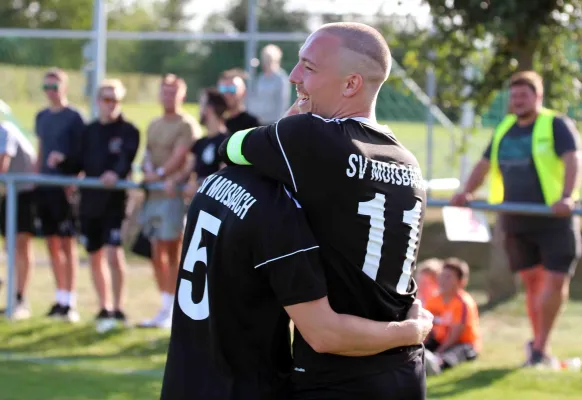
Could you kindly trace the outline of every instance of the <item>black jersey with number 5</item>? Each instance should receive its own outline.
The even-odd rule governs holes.
[[[399,321],[404,319],[416,293],[416,284],[412,278],[422,229],[426,199],[425,186],[417,159],[395,137],[389,129],[364,118],[336,119],[328,120],[312,114],[304,114],[285,118],[272,125],[235,133],[220,149],[227,162],[242,164],[252,164],[258,171],[285,184],[294,191],[297,198],[304,208],[310,225],[319,244],[327,280],[329,301],[334,311],[381,321]],[[362,372],[376,360],[382,360],[394,351],[367,358],[351,358],[315,353],[299,337],[294,348],[296,371],[301,371],[304,375],[335,376]]]
[[[289,318],[282,307],[323,298],[326,294],[325,282],[317,251],[318,247],[299,206],[281,184],[261,176],[249,167],[229,167],[205,179],[189,207],[175,301],[172,328],[161,398],[169,400],[203,399],[208,400],[285,400],[289,392],[287,385],[291,367],[291,353],[289,336]]]

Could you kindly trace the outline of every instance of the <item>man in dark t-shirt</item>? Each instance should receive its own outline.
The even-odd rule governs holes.
[[[456,194],[452,200],[453,205],[462,206],[472,199],[472,194],[483,184],[486,174],[491,175],[490,202],[524,202],[551,206],[554,216],[537,216],[502,214],[499,218],[504,236],[506,251],[512,271],[519,274],[524,283],[528,313],[533,332],[533,339],[527,343],[526,366],[552,362],[552,358],[546,353],[549,336],[562,304],[567,297],[569,283],[579,259],[582,245],[578,218],[571,215],[577,201],[580,151],[579,133],[571,120],[543,107],[543,79],[534,71],[524,71],[513,76],[510,85],[510,107],[512,112],[499,125],[481,160],[476,164],[462,192]]]
[[[217,90],[213,88],[209,88],[204,90],[200,100],[200,121],[207,129],[207,135],[196,141],[192,148],[192,152],[194,156],[194,169],[197,184],[210,175],[218,171],[223,165],[218,156],[218,149],[220,145],[228,136],[228,130],[225,124],[224,116],[228,107],[225,97]]]
[[[228,105],[226,120],[226,126],[229,132],[234,132],[259,126],[260,124],[257,117],[247,112],[244,102],[246,93],[246,86],[242,76],[243,72],[235,69],[224,72],[218,82],[218,90],[224,95]]]

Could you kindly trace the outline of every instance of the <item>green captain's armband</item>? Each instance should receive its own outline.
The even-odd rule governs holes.
[[[227,156],[229,160],[236,164],[241,165],[251,165],[251,163],[246,159],[242,153],[242,144],[244,139],[249,132],[256,128],[251,128],[245,130],[239,131],[233,134],[230,138],[227,144]]]

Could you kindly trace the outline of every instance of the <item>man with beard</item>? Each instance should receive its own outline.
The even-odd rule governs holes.
[[[491,181],[489,203],[514,202],[539,203],[551,206],[554,217],[503,214],[500,219],[504,233],[506,250],[512,271],[519,274],[525,286],[527,309],[534,336],[526,345],[527,360],[525,367],[551,361],[547,353],[547,346],[550,333],[562,305],[568,297],[569,283],[580,256],[581,242],[579,220],[571,214],[579,197],[578,182],[580,167],[580,152],[579,135],[573,122],[554,111],[543,107],[543,84],[541,76],[531,70],[514,74],[510,83],[510,112],[498,126],[482,158],[475,166],[462,192],[455,195],[452,200],[452,205],[463,206],[473,198],[473,194],[483,183],[485,176],[489,173]]]

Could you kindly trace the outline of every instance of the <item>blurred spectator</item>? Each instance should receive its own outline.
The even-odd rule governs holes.
[[[262,49],[261,56],[261,66],[264,72],[259,75],[252,91],[252,95],[249,110],[258,117],[261,124],[266,125],[277,122],[284,114],[290,106],[291,94],[291,87],[288,74],[281,67],[282,51],[277,45],[269,44]]]
[[[419,263],[416,274],[416,280],[418,289],[417,294],[417,298],[421,300],[424,304],[432,297],[438,295],[439,285],[439,276],[442,270],[443,260],[436,258],[430,258]]]
[[[17,223],[16,250],[15,256],[16,260],[16,303],[13,313],[12,318],[17,320],[28,319],[31,313],[25,297],[29,279],[30,269],[33,262],[33,257],[31,245],[31,238],[35,232],[34,220],[35,216],[33,185],[25,183],[16,184],[17,191],[17,214],[16,219]],[[6,121],[0,123],[0,174],[11,173],[33,173],[36,162],[36,151],[29,141],[15,125]],[[6,229],[6,200],[3,195],[0,201],[0,231],[5,237]]]
[[[76,225],[72,207],[69,200],[70,196],[64,187],[37,187],[37,199],[38,215],[41,221],[43,234],[47,240],[48,249],[57,287],[56,302],[48,312],[48,316],[66,319],[71,322],[79,321],[79,316],[76,310],[76,298],[75,294],[78,259],[76,244],[74,238]],[[63,173],[56,167],[61,160],[57,158],[49,159],[49,154],[54,151],[63,154],[70,154],[75,140],[85,128],[83,120],[79,112],[68,105],[67,94],[68,77],[64,71],[55,68],[50,70],[45,74],[43,87],[49,103],[49,107],[39,112],[36,117],[35,129],[38,136],[38,143],[39,147],[36,171],[43,174],[59,175]]]
[[[427,371],[430,374],[438,374],[441,370],[450,368],[467,361],[474,360],[478,355],[481,349],[481,337],[479,327],[479,318],[477,305],[473,298],[464,290],[468,282],[469,274],[469,268],[466,262],[455,258],[450,258],[444,261],[442,270],[439,279],[439,294],[428,300],[423,306],[434,315],[433,329],[425,342]]]
[[[196,138],[200,137],[201,128],[193,117],[183,112],[182,107],[187,88],[183,79],[171,74],[163,78],[161,86],[161,100],[164,110],[164,115],[154,120],[149,126],[147,132],[147,146],[143,169],[145,173],[144,182],[152,182],[170,180],[176,183],[176,177],[180,175],[187,166],[191,148]],[[144,230],[152,240],[152,262],[157,283],[162,296],[162,308],[155,317],[140,324],[141,327],[160,327],[167,328],[171,326],[175,289],[180,259],[185,210],[184,203],[181,197],[169,196],[161,191],[152,191],[146,199],[142,215]]]
[[[223,72],[218,82],[218,90],[225,96],[228,107],[226,118],[226,125],[229,132],[234,133],[241,130],[257,127],[260,125],[259,121],[254,115],[247,113],[245,106],[246,85],[243,79],[245,72],[234,69]]]
[[[185,198],[189,200],[193,197],[201,182],[208,176],[216,172],[224,166],[218,155],[218,150],[223,141],[227,138],[229,133],[226,127],[224,116],[227,106],[224,96],[214,88],[208,88],[203,90],[199,100],[200,114],[200,121],[207,129],[207,135],[197,140],[192,147],[193,158],[192,165],[192,169],[186,170],[183,175],[176,178],[176,181],[186,181],[194,173],[194,180],[185,187],[183,194]],[[176,183],[172,180],[167,180],[166,191],[168,195],[175,195],[175,189]]]
[[[89,255],[94,285],[97,293],[100,309],[96,317],[97,327],[119,323],[126,325],[126,317],[123,311],[124,287],[126,264],[123,248],[121,246],[121,227],[124,220],[127,196],[125,191],[81,188],[80,212],[81,241]],[[105,80],[99,85],[97,102],[99,109],[99,116],[97,120],[90,123],[78,138],[76,149],[69,154],[55,154],[54,157],[64,160],[59,166],[64,172],[77,174],[84,171],[86,177],[98,177],[107,186],[114,186],[119,179],[126,179],[130,174],[133,162],[139,146],[139,132],[133,124],[125,120],[121,112],[121,102],[125,95],[125,88],[119,80]],[[106,255],[110,270],[111,280],[105,272],[105,260]],[[113,301],[111,303],[109,283],[110,279],[113,287]]]
[[[510,110],[514,113],[507,115],[497,128],[482,158],[473,169],[463,191],[453,197],[452,205],[462,206],[472,199],[472,195],[483,183],[485,176],[489,173],[491,181],[489,203],[518,202],[545,204],[553,209],[554,217],[504,214],[499,218],[505,235],[505,245],[512,272],[520,274],[525,287],[527,308],[534,338],[526,346],[526,366],[553,361],[547,353],[549,335],[563,303],[567,300],[570,280],[574,273],[582,247],[579,219],[571,214],[579,198],[580,154],[579,133],[571,120],[555,111],[543,108],[543,82],[540,75],[532,71],[524,71],[514,75],[510,82]]]

